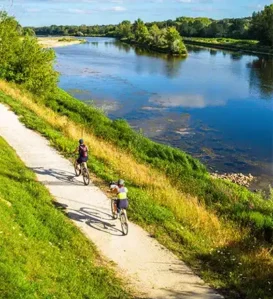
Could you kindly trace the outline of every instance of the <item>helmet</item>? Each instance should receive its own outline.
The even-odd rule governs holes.
[[[123,179],[119,179],[118,181],[118,185],[124,185],[125,183]]]
[[[81,138],[79,141],[79,144],[83,144],[84,142],[83,138],[82,140]]]

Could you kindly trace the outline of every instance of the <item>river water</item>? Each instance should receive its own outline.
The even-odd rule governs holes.
[[[193,46],[188,47],[189,54],[188,58],[171,58],[164,55],[152,53],[127,45],[121,44],[110,38],[88,38],[89,43],[55,49],[57,56],[56,68],[61,73],[60,86],[80,100],[94,104],[102,109],[111,118],[125,118],[135,130],[139,130],[153,140],[180,148],[198,158],[212,170],[222,172],[241,172],[246,174],[251,173],[262,178],[267,183],[273,180],[273,58],[255,56]]]

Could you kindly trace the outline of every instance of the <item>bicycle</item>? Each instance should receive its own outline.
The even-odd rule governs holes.
[[[119,217],[121,224],[122,231],[123,235],[127,235],[129,230],[128,223],[127,213],[126,209],[121,209],[120,213],[120,217]],[[118,218],[117,205],[117,199],[111,199],[111,207],[112,215],[113,219],[117,219]]]
[[[90,175],[87,167],[87,163],[86,162],[82,162],[80,165],[80,168],[78,167],[79,165],[78,166],[77,159],[74,164],[75,173],[77,177],[81,175],[82,173],[84,185],[89,185],[90,181]]]

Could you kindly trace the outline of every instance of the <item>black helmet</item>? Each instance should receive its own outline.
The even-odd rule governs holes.
[[[79,140],[79,144],[83,145],[82,144],[85,142],[83,141],[85,140],[81,139]]]
[[[123,179],[119,179],[118,181],[118,185],[124,185],[125,183]]]

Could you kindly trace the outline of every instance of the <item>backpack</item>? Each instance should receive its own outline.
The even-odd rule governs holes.
[[[79,151],[80,157],[83,157],[84,158],[88,156],[88,150],[86,146],[87,145],[80,145],[79,147]]]

